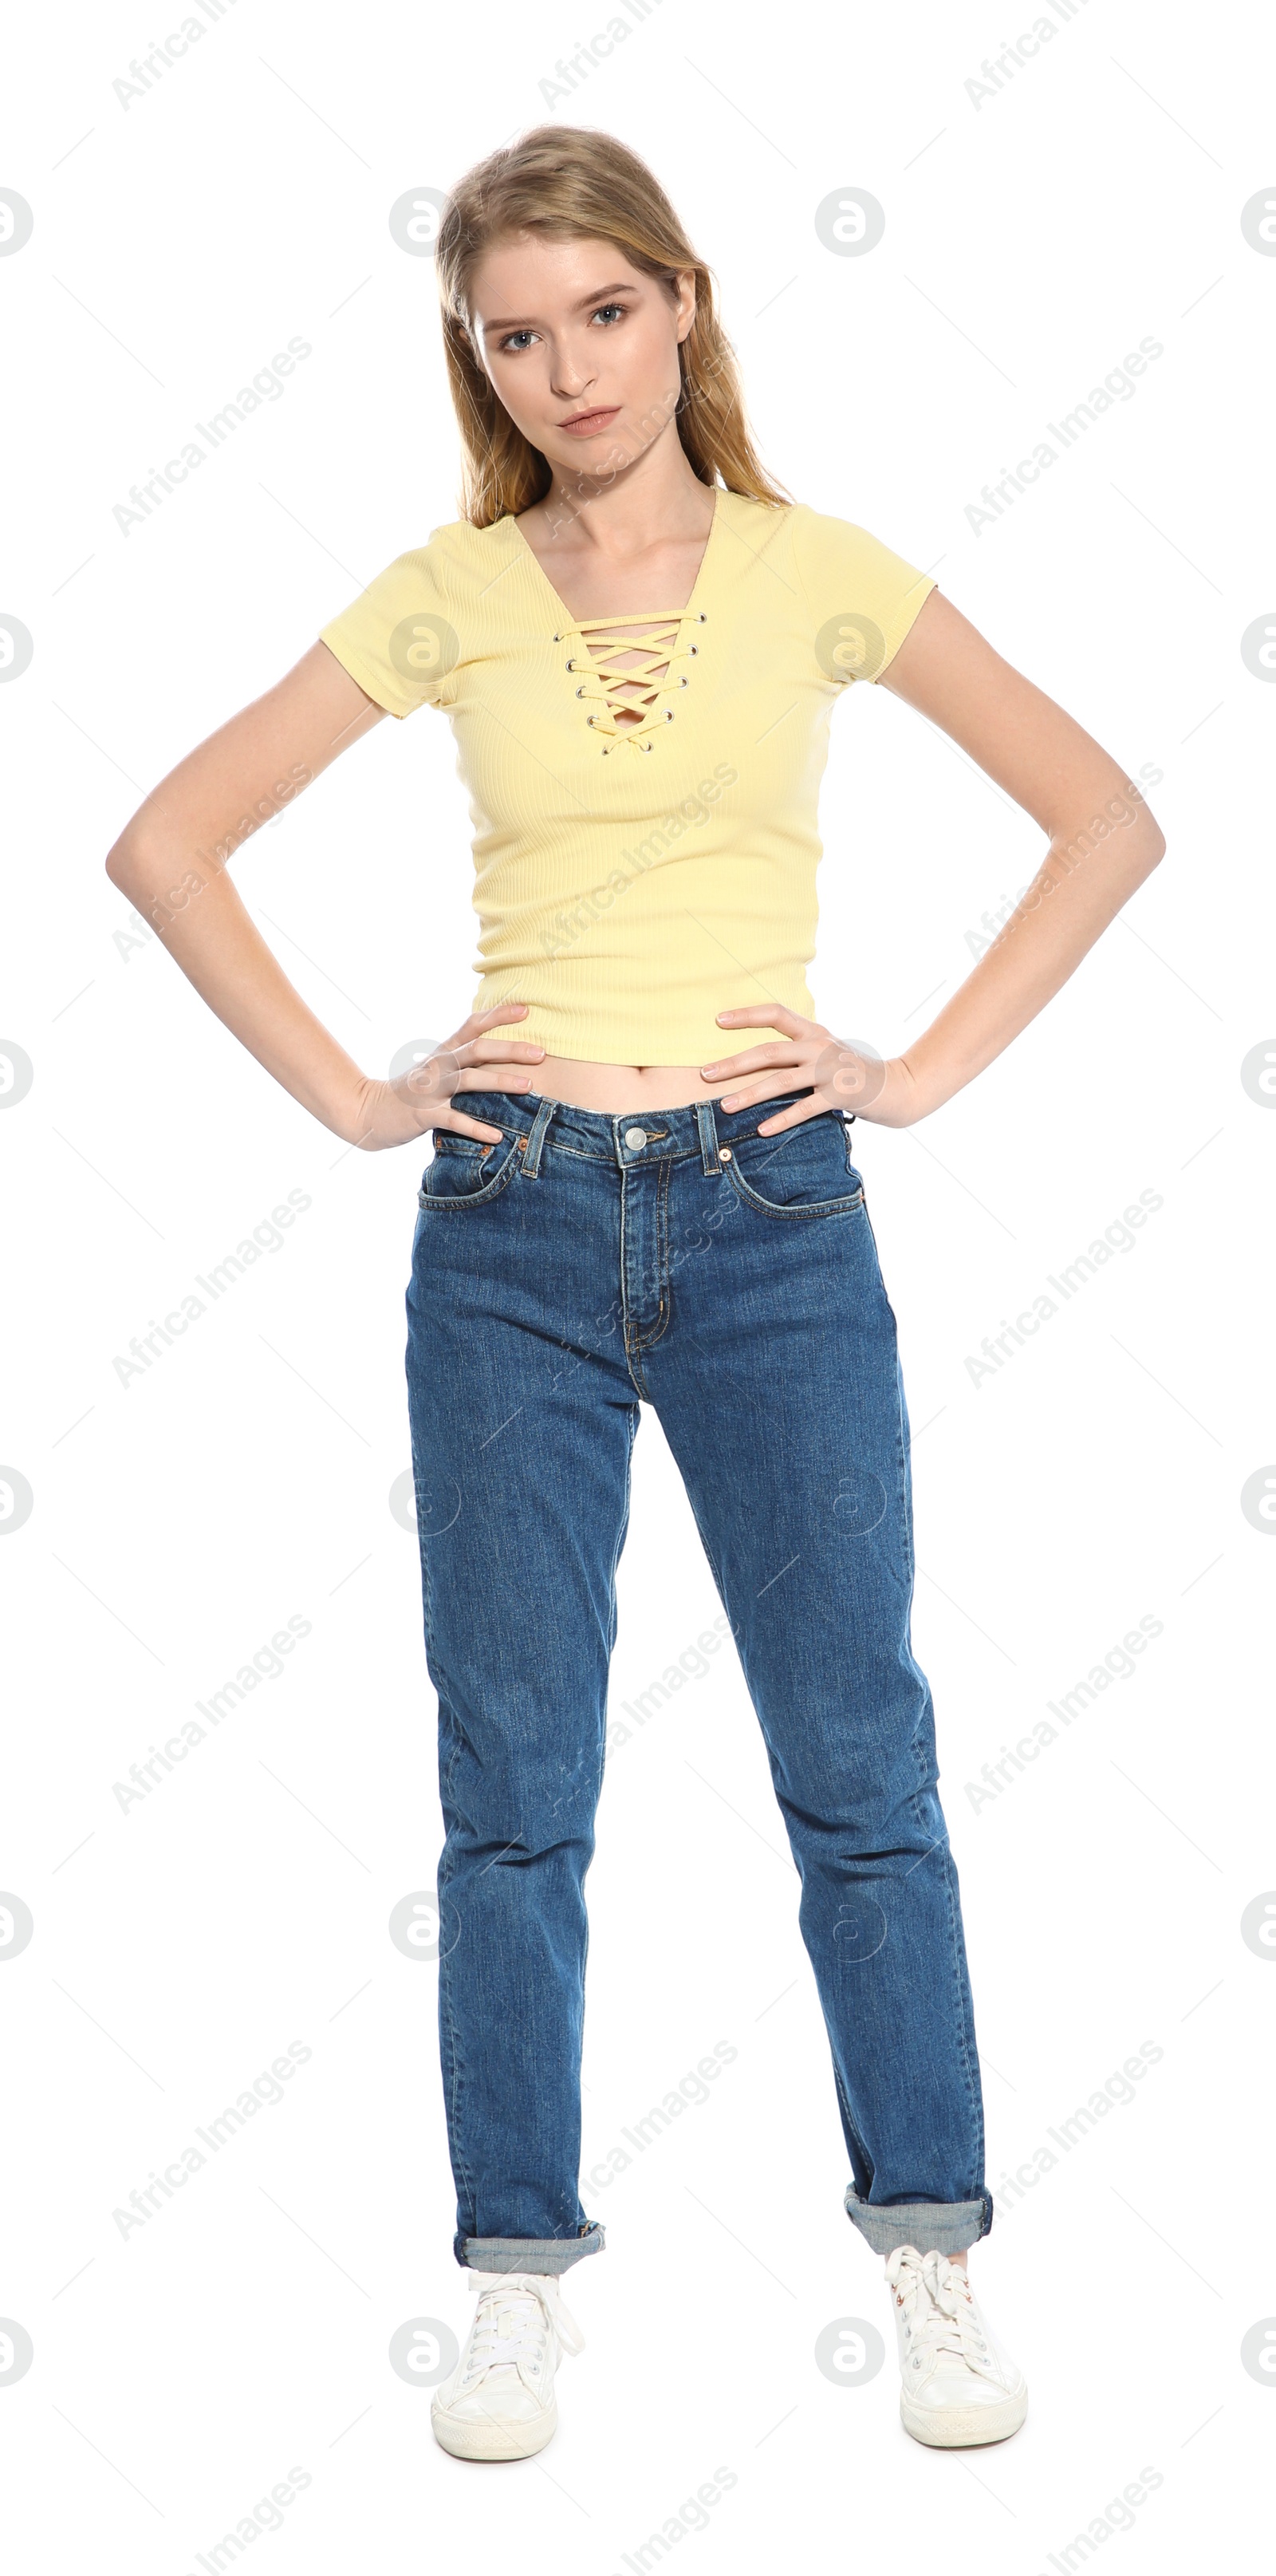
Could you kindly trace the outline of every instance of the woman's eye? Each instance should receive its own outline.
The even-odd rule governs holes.
[[[517,344],[526,344],[533,336],[530,330],[524,329],[508,334],[502,339],[500,346],[503,353],[513,350],[517,354]]]
[[[597,320],[600,315],[607,316],[618,316],[623,313],[624,307],[618,303],[613,302],[597,307],[592,319]]]

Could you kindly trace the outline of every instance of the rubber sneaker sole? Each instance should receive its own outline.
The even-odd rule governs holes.
[[[503,2420],[497,2416],[479,2420],[451,2418],[444,2410],[431,2415],[431,2425],[436,2442],[454,2458],[491,2462],[531,2457],[548,2445],[558,2426],[556,2401],[536,2418],[525,2422]]]
[[[910,2406],[906,2393],[901,2394],[900,2414],[904,2429],[915,2439],[931,2447],[971,2447],[1002,2440],[1016,2432],[1025,2421],[1028,2404],[1027,2385],[998,2404],[934,2410]]]

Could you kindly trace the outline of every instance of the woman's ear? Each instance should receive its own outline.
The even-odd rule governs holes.
[[[696,311],[696,283],[694,270],[675,271],[675,284],[677,296],[677,338],[680,343],[686,340],[694,323]]]

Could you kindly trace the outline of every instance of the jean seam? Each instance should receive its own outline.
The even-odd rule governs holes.
[[[855,1192],[829,1201],[784,1206],[769,1202],[752,1190],[738,1174],[733,1156],[727,1168],[732,1184],[745,1204],[769,1217],[799,1219],[829,1218],[858,1212],[865,1207],[865,1195],[862,1186]]]

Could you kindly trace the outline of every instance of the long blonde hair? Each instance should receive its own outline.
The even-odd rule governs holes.
[[[734,354],[716,313],[711,271],[696,257],[673,207],[646,164],[615,137],[595,130],[547,123],[489,154],[456,183],[441,221],[435,252],[446,359],[463,451],[463,515],[477,528],[525,511],[552,488],[549,462],[518,429],[493,388],[470,337],[469,288],[475,265],[496,241],[518,233],[606,239],[645,274],[673,281],[675,270],[695,272],[696,316],[679,349],[681,389],[675,416],[681,445],[699,479],[780,507],[788,496],[765,475],[748,432]]]

